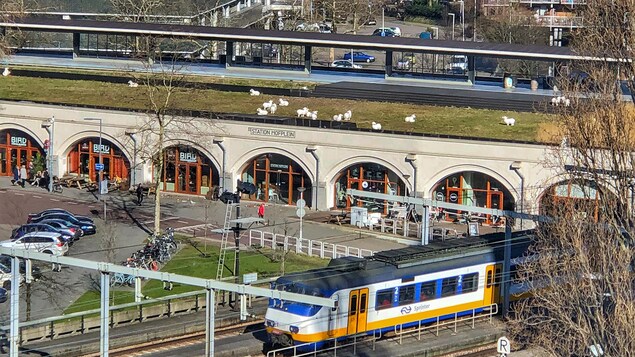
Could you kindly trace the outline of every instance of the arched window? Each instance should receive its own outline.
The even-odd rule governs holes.
[[[44,151],[30,135],[22,131],[15,129],[8,129],[4,130],[0,130],[0,176],[11,176],[13,166],[20,167],[22,164],[29,168],[29,163],[33,163],[38,155],[45,156]]]
[[[162,176],[163,190],[169,192],[174,192],[199,195],[204,195],[213,188],[213,186],[218,185],[219,179],[218,171],[210,159],[198,150],[189,146],[180,145],[168,148],[164,150],[164,163]]]
[[[94,181],[99,181],[99,172],[96,167],[99,162],[100,152],[103,166],[104,178],[111,180],[119,179],[124,181],[129,179],[130,163],[127,158],[119,147],[108,140],[101,138],[101,148],[99,138],[95,137],[91,137],[80,140],[73,144],[67,156],[67,173],[86,177]]]

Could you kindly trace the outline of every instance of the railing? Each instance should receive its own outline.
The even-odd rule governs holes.
[[[583,27],[584,25],[583,17],[577,16],[560,16],[545,15],[536,17],[536,22],[539,26],[554,27],[567,27],[572,28]]]
[[[206,307],[205,302],[206,290],[190,292],[133,303],[129,303],[110,307],[110,323],[111,327],[159,318],[168,317],[200,310]],[[36,320],[19,323],[19,337],[20,344],[41,340],[53,340],[58,338],[87,333],[100,328],[100,309],[94,309]],[[8,331],[10,326],[1,326],[2,331]]]
[[[337,356],[337,349],[353,346],[353,355],[355,355],[358,341],[365,341],[370,339],[372,342],[372,350],[376,351],[376,341],[382,338],[382,334],[380,330],[374,330],[363,333],[337,337],[322,341],[326,347],[318,349],[315,343],[308,343],[291,346],[269,351],[266,357],[274,357],[278,355],[291,355],[295,357],[315,355],[319,352],[324,352],[333,351]],[[436,329],[436,336],[439,337],[439,328],[445,326],[454,325],[454,333],[457,333],[457,327],[460,322],[471,322],[471,328],[475,329],[475,321],[479,319],[488,319],[490,324],[492,321],[492,317],[498,313],[498,304],[492,304],[481,309],[486,312],[477,314],[476,309],[472,309],[470,315],[465,317],[459,317],[457,312],[454,314],[454,318],[449,320],[441,320],[438,316],[435,323],[428,325],[423,325],[418,320],[418,326],[404,330],[403,325],[397,325],[393,327],[395,337],[398,338],[398,343],[402,344],[403,336],[418,333],[417,339],[421,341],[421,332],[423,331]],[[303,352],[298,353],[299,349]]]
[[[334,244],[316,240],[302,239],[300,238],[256,230],[250,230],[249,237],[249,246],[257,244],[266,248],[276,249],[293,250],[298,254],[305,254],[310,256],[314,256],[322,258],[332,258],[347,257],[351,256],[360,258],[372,256],[375,252],[371,250],[337,244]]]

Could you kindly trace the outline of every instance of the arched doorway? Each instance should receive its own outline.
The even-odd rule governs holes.
[[[542,214],[550,216],[557,216],[557,211],[563,209],[577,212],[588,217],[593,217],[596,221],[599,216],[599,204],[600,196],[597,184],[593,181],[585,180],[580,182],[566,181],[553,185],[546,190],[542,196],[540,202],[540,210]]]
[[[40,165],[44,165],[44,152],[35,139],[25,132],[17,129],[0,130],[0,176],[11,176],[13,166],[19,167],[22,165],[29,166],[29,163],[36,163],[38,156],[40,157]]]
[[[204,195],[219,183],[219,175],[218,170],[209,158],[198,150],[190,146],[182,145],[167,147],[164,151],[164,163],[162,176],[163,190],[167,192],[173,192],[197,195]]]
[[[375,192],[402,196],[406,194],[405,184],[398,175],[386,167],[375,163],[366,162],[352,165],[341,171],[336,178],[334,186],[335,202],[336,207],[342,209],[350,209],[352,203],[346,194],[346,189],[354,189],[371,192]],[[370,200],[358,200],[355,205],[368,208],[368,212],[380,212],[387,213],[388,205],[385,201],[377,202]]]
[[[295,204],[300,197],[300,193],[297,189],[303,186],[306,190],[302,194],[307,206],[312,207],[312,184],[310,178],[298,163],[286,156],[278,154],[271,153],[258,156],[250,162],[242,172],[241,177],[243,182],[253,183],[258,189],[255,195],[250,196],[250,199],[271,202],[289,204]]]
[[[444,202],[473,206],[496,209],[514,210],[515,206],[514,200],[512,195],[508,189],[496,179],[484,173],[473,171],[462,171],[448,176],[437,182],[432,191],[432,198]],[[461,211],[445,210],[444,219],[453,221],[459,218]],[[483,223],[489,224],[493,223],[491,215],[483,215]]]
[[[99,144],[100,140],[98,137],[88,137],[80,140],[71,146],[70,150],[67,156],[67,173],[89,178],[94,181],[99,181],[98,172],[95,165],[99,163],[100,152],[102,158],[104,177],[110,180],[120,179],[124,181],[128,180],[130,169],[130,162],[120,148],[107,139],[101,139],[101,148]]]

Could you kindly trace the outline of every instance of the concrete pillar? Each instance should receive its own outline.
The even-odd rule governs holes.
[[[306,73],[311,73],[311,66],[312,50],[312,46],[305,46],[304,49],[304,69]]]
[[[223,8],[223,14],[224,18],[229,18],[230,16],[230,7],[228,6],[224,7]]]
[[[475,56],[467,56],[467,70],[468,82],[469,80],[473,86],[475,84],[476,76],[475,60]]]
[[[74,33],[72,34],[73,50],[73,58],[79,57],[80,47],[80,33]]]
[[[393,52],[391,51],[386,51],[385,70],[385,75],[386,77],[390,77],[392,75],[393,63]]]
[[[232,41],[226,41],[226,68],[229,68],[231,65],[233,60],[234,52],[234,42]]]

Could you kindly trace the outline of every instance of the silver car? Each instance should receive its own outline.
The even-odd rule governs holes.
[[[15,240],[11,240],[0,242],[1,247],[29,250],[48,254],[59,255],[65,255],[68,251],[68,244],[63,241],[60,233],[50,232],[31,232],[33,233],[28,233],[21,237]]]

